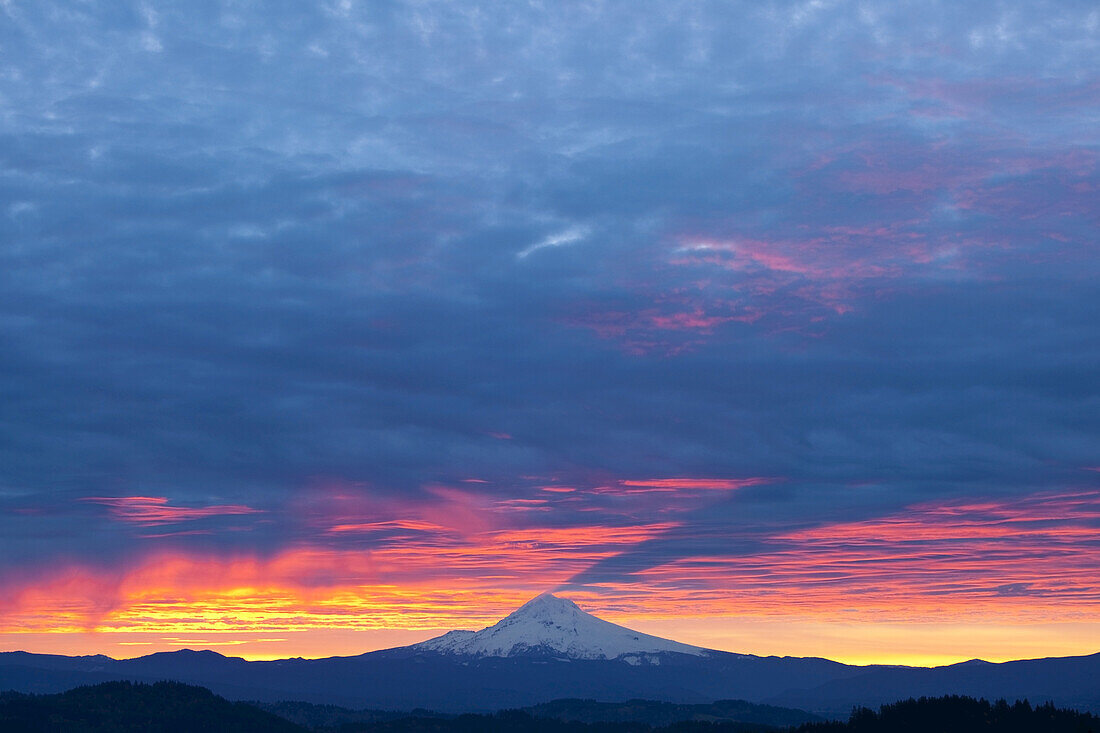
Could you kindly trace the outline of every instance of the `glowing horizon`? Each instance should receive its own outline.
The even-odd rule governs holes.
[[[651,618],[597,613],[600,617],[643,632],[710,649],[761,656],[819,657],[854,665],[942,666],[977,659],[993,662],[1063,656],[1086,656],[1100,650],[1100,634],[1093,623],[992,624],[831,622],[807,618]],[[417,643],[459,628],[479,629],[479,624],[462,623],[451,626],[382,630],[317,629],[276,633],[219,631],[170,636],[156,632],[111,631],[4,634],[0,652],[18,651],[73,656],[103,654],[120,660],[182,649],[208,650],[253,661],[355,655]],[[946,640],[953,649],[951,653],[942,652]],[[461,622],[477,617],[461,616]]]
[[[199,643],[257,658],[349,654],[495,621],[541,590],[556,590],[602,618],[678,640],[729,651],[902,664],[1100,652],[1100,10],[1079,1],[1013,8],[981,3],[788,0],[569,3],[330,0],[279,5],[4,0],[0,5],[5,66],[0,91],[0,649],[131,653]]]
[[[624,525],[530,526],[529,504],[500,500],[484,514],[470,513],[471,494],[455,489],[437,490],[451,505],[443,510],[432,504],[404,517],[357,523],[342,488],[330,493],[332,514],[318,501],[313,515],[301,518],[322,537],[359,533],[376,536],[370,551],[349,551],[321,544],[305,545],[264,557],[207,555],[168,551],[151,555],[121,572],[73,563],[8,587],[0,636],[2,649],[55,650],[77,642],[89,654],[131,646],[165,650],[215,637],[217,646],[241,647],[247,658],[328,656],[402,645],[451,629],[489,626],[539,592],[557,589],[597,615],[645,631],[656,628],[679,641],[740,653],[827,657],[842,661],[890,664],[946,663],[974,658],[1003,661],[1041,653],[1042,644],[1064,656],[1100,650],[1100,630],[1089,620],[1098,598],[1092,569],[1100,558],[1090,523],[1100,516],[1100,490],[1041,493],[1010,501],[974,500],[922,503],[888,517],[830,524],[770,535],[756,551],[732,556],[699,556],[634,571],[634,583],[571,585],[600,562],[616,561],[686,529],[663,499],[652,511],[667,520]],[[681,513],[715,501],[713,491],[766,490],[778,480],[696,479],[617,481],[631,498],[638,488],[683,486]],[[546,504],[562,502],[584,516],[608,517],[587,504],[606,500],[608,485],[589,491],[547,492]],[[117,509],[130,504],[120,499],[105,503],[115,521],[145,526],[159,524],[160,500],[156,516]],[[951,653],[930,649],[937,633],[950,640]],[[768,629],[770,641],[750,640],[749,629]],[[190,509],[182,522],[208,516],[208,511]],[[819,636],[792,631],[792,627],[816,628]],[[365,645],[341,651],[333,642]]]

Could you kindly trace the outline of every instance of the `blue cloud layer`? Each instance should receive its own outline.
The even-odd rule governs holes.
[[[655,563],[755,544],[777,529],[873,516],[932,498],[1036,492],[1095,483],[1100,426],[1097,240],[1100,184],[1100,16],[1093,3],[599,3],[73,3],[11,0],[0,7],[0,503],[0,555],[9,570],[71,554],[114,562],[154,543],[116,524],[85,496],[164,496],[179,504],[245,503],[263,514],[198,520],[211,532],[172,542],[263,551],[313,539],[292,511],[318,485],[336,480],[363,493],[433,501],[429,487],[478,477],[477,492],[523,498],[548,477],[584,488],[615,478],[678,476],[779,476],[784,482],[748,488],[690,518],[685,527],[589,571],[580,581],[620,580]],[[539,520],[554,525],[616,519],[562,510]]]

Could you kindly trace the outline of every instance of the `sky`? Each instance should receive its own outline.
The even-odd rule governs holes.
[[[188,646],[253,658],[354,654],[491,623],[537,593],[553,590],[603,618],[687,642],[745,653],[825,656],[849,662],[927,663],[1093,653],[1100,650],[1100,17],[1095,2],[802,1],[716,2],[712,0],[187,2],[0,0],[0,649],[131,656]]]

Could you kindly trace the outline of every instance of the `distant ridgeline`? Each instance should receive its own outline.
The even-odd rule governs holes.
[[[118,680],[146,683],[168,680],[204,687],[228,699],[274,704],[289,700],[356,710],[430,710],[458,715],[521,708],[536,716],[563,717],[534,707],[547,702],[581,698],[616,701],[649,700],[644,716],[619,704],[587,710],[573,719],[588,723],[642,720],[654,726],[685,719],[729,720],[728,711],[713,709],[715,700],[742,700],[757,706],[758,717],[738,717],[739,721],[787,726],[816,721],[804,711],[830,719],[844,718],[856,707],[877,706],[912,697],[964,695],[979,699],[1027,699],[1100,715],[1100,654],[991,663],[977,660],[939,667],[855,666],[820,658],[764,657],[701,648],[639,632],[595,617],[568,600],[544,593],[481,631],[457,630],[417,644],[344,657],[250,661],[205,650],[179,650],[117,660],[101,655],[73,657],[22,652],[0,652],[0,689],[42,694]]]
[[[576,700],[558,701],[527,710],[511,710],[489,715],[468,714],[455,716],[347,710],[336,706],[287,703],[266,705],[298,720],[294,722],[247,703],[228,701],[203,688],[172,682],[148,683],[110,682],[49,695],[0,693],[0,731],[7,733],[188,733],[195,731],[218,733],[538,733],[935,733],[1100,733],[1100,717],[1047,705],[1033,707],[1026,702],[996,703],[956,696],[902,701],[873,711],[864,707],[854,711],[848,722],[811,722],[793,726],[779,726],[746,720],[714,719],[716,715],[744,715],[757,718],[768,711],[742,701],[724,701],[710,705],[680,706],[637,700],[619,704]],[[673,723],[652,725],[652,719],[669,720],[669,716],[689,716]],[[773,708],[775,715],[788,715],[795,711]],[[630,715],[641,716],[634,720],[623,719]]]

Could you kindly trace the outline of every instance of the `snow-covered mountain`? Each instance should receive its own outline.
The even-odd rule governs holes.
[[[600,619],[582,610],[571,601],[544,592],[497,623],[480,631],[454,631],[412,646],[416,650],[475,657],[508,657],[543,654],[572,659],[620,659],[633,664],[658,662],[652,655],[670,652],[707,657],[709,652],[705,649],[645,634]]]

